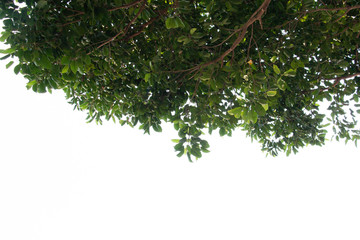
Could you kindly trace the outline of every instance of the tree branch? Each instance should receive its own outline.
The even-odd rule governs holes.
[[[121,37],[123,37],[127,32],[131,26],[136,20],[144,9],[146,4],[146,3],[144,0],[143,3],[137,14],[135,16],[128,24],[123,31],[121,31],[114,36],[109,39],[97,47],[96,49],[98,49],[114,40],[116,38],[120,36]]]
[[[192,72],[193,72],[201,68],[203,68],[223,60],[223,59],[237,47],[244,38],[246,34],[248,28],[256,21],[261,21],[262,16],[263,16],[267,9],[271,1],[272,0],[265,0],[260,7],[256,10],[245,24],[239,29],[235,32],[233,33],[239,32],[239,34],[237,38],[229,49],[227,50],[217,58],[213,60],[203,64],[201,64],[189,69],[186,70]]]
[[[360,7],[360,5],[357,5],[350,7],[351,6],[347,7],[331,8],[323,8],[311,10],[303,12],[300,12],[305,14],[312,13],[322,11],[332,11],[347,10],[347,12],[354,9],[359,9]]]
[[[145,2],[145,0],[138,0],[136,1],[135,1],[131,3],[120,6],[110,9],[108,9],[109,12],[116,11],[116,10],[130,8],[130,7],[138,5],[141,2]]]
[[[159,11],[158,16],[152,18],[147,22],[141,25],[139,30],[131,35],[123,39],[124,42],[125,40],[125,42],[137,36],[142,33],[145,28],[151,24],[156,21],[163,15],[167,12],[167,7],[166,9]]]
[[[334,87],[338,84],[339,84],[340,81],[343,80],[351,78],[358,76],[360,76],[360,73],[355,73],[350,75],[338,77],[333,79],[324,79],[324,81],[328,81],[335,80],[335,81],[332,85],[331,87],[327,87],[327,88],[320,89],[320,92],[322,92],[326,90],[330,90],[329,89]]]

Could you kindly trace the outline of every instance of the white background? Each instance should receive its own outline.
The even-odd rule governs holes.
[[[272,158],[261,152],[259,144],[253,143],[239,130],[231,137],[218,137],[217,133],[208,138],[211,145],[211,152],[195,163],[189,163],[186,158],[176,158],[171,138],[177,138],[175,130],[170,126],[163,126],[163,134],[143,135],[142,131],[106,121],[103,126],[85,123],[86,112],[73,111],[60,91],[50,94],[37,94],[25,88],[27,81],[13,73],[12,67],[6,70],[4,66],[8,61],[2,61],[0,68],[1,73],[0,88],[0,240],[37,240],[154,239],[158,240],[239,239],[315,240],[324,239],[360,240],[360,173],[359,150],[349,143],[345,148],[344,143],[330,142],[324,148],[308,147],[295,156]]]

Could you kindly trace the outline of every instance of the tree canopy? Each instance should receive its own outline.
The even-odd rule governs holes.
[[[152,131],[161,132],[161,122],[171,122],[179,134],[175,147],[179,157],[186,153],[190,161],[208,151],[209,143],[200,137],[206,130],[210,133],[217,129],[221,136],[230,135],[235,128],[242,128],[252,138],[262,143],[262,149],[274,156],[283,151],[289,154],[308,144],[322,146],[330,136],[327,132],[330,126],[332,137],[357,142],[360,136],[356,119],[360,105],[358,101],[360,90],[359,50],[360,38],[360,1],[356,0],[228,0],[90,0],[3,0],[0,4],[0,17],[4,25],[0,40],[10,46],[2,51],[2,59],[18,58],[18,63],[13,69],[16,74],[21,73],[28,79],[27,88],[39,93],[50,92],[54,89],[63,89],[69,102],[78,110],[87,111],[89,122],[113,119],[121,124],[136,125],[146,133]],[[13,65],[11,60],[6,67]]]

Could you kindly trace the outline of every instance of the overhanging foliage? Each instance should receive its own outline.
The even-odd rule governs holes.
[[[333,126],[333,137],[357,142],[360,137],[355,116],[359,106],[358,101],[360,81],[359,58],[360,2],[356,0],[341,1],[299,0],[235,0],[227,1],[213,0],[195,1],[139,0],[135,1],[117,0],[30,0],[14,2],[7,0],[0,2],[0,16],[5,27],[0,40],[11,46],[0,52],[4,54],[3,59],[17,57],[20,63],[14,67],[14,72],[23,74],[29,81],[28,88],[40,93],[49,92],[53,89],[63,89],[69,101],[76,109],[88,111],[88,120],[101,123],[101,118],[119,120],[121,124],[138,125],[148,134],[150,130],[161,131],[161,121],[171,122],[179,133],[175,148],[179,156],[186,154],[191,162],[191,157],[200,158],[203,152],[208,152],[209,144],[200,138],[205,128],[210,132],[218,129],[221,135],[230,135],[235,128],[239,127],[247,131],[248,135],[262,143],[262,149],[275,156],[280,151],[291,153],[308,144],[322,146],[326,141],[328,124]],[[329,119],[318,107],[327,103],[331,114]]]

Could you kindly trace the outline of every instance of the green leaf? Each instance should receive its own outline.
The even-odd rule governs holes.
[[[182,35],[184,36],[180,36],[177,40],[179,42],[185,42],[188,38],[189,37]]]
[[[177,157],[180,157],[184,154],[184,150],[180,151],[177,155]]]
[[[61,72],[62,73],[67,73],[69,69],[69,65],[65,65]]]
[[[39,8],[44,8],[47,4],[47,0],[39,0],[36,6]]]
[[[6,64],[6,69],[8,69],[14,62],[15,61],[10,61],[10,62]]]
[[[281,72],[277,65],[274,64],[273,67],[274,72],[275,72],[278,76]]]
[[[149,81],[151,77],[151,73],[147,73],[147,75],[146,73],[144,78],[145,82],[148,82]]]
[[[20,72],[21,66],[21,64],[18,65],[14,67],[14,72],[16,75]]]
[[[153,127],[154,131],[158,132],[162,132],[162,129],[160,125],[156,124],[155,124],[151,127]]]
[[[0,53],[5,54],[11,54],[15,52],[15,49],[10,48],[8,49],[4,49],[6,50],[0,49]]]
[[[175,143],[179,143],[180,139],[172,139],[171,141]]]
[[[78,69],[75,61],[72,61],[70,64],[70,68],[73,73],[76,74]]]
[[[26,86],[27,89],[30,89],[33,85],[37,84],[37,81],[35,80],[31,80],[33,81],[28,82]]]
[[[177,27],[184,28],[185,28],[185,25],[183,21],[179,18],[175,18],[175,20]]]
[[[221,127],[223,128],[220,128],[219,132],[220,136],[224,136],[226,133],[227,132],[225,128]]]
[[[287,70],[284,74],[284,76],[295,77],[296,75],[296,70],[292,69]]]
[[[80,109],[84,110],[88,108],[88,102],[85,102],[80,105]]]
[[[174,17],[170,17],[168,18],[167,18],[165,22],[167,30],[168,29],[177,28],[178,26],[178,25]]]
[[[193,35],[197,29],[198,28],[193,28],[190,30],[190,34]]]
[[[52,64],[48,58],[49,57],[44,56],[46,55],[41,55],[38,63],[43,67],[47,69],[52,69]]]
[[[240,118],[241,114],[243,108],[242,107],[239,107],[232,109],[227,112],[231,115],[234,115],[235,118]]]
[[[5,31],[0,34],[2,34],[0,38],[0,42],[4,42],[11,34],[11,32]]]
[[[279,78],[277,82],[277,84],[280,90],[284,91],[286,89],[286,85],[287,86],[285,81],[280,78]]]
[[[189,162],[193,162],[191,158],[191,152],[189,151],[186,152]]]
[[[67,55],[66,55],[62,57],[61,60],[61,64],[64,65],[68,65],[70,62],[70,57]]]
[[[268,109],[268,104],[266,103],[261,103],[261,105],[264,109],[266,112]]]
[[[266,114],[266,110],[261,106],[263,105],[257,104],[254,106],[254,108],[256,112],[259,116],[265,116]]]
[[[277,94],[277,91],[268,91],[267,94],[267,96],[273,97],[274,96]]]
[[[255,109],[251,109],[248,114],[249,118],[250,121],[254,123],[256,123],[258,118],[258,114],[256,113]]]
[[[193,147],[191,150],[191,154],[197,158],[201,158],[202,155],[200,149],[196,148]]]

